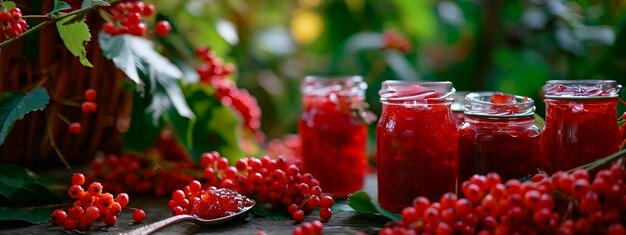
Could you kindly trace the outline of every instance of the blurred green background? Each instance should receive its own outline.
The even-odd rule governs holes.
[[[200,45],[207,45],[219,56],[237,66],[236,80],[239,86],[247,89],[256,97],[263,112],[262,128],[268,138],[276,138],[288,133],[296,133],[296,121],[300,113],[299,82],[307,75],[333,75],[356,74],[364,76],[369,85],[367,99],[375,113],[381,113],[377,93],[383,79],[452,81],[457,91],[495,90],[534,98],[538,114],[544,115],[543,103],[540,98],[542,85],[549,79],[613,79],[624,85],[626,76],[626,1],[618,0],[527,0],[521,1],[487,0],[434,1],[420,0],[337,0],[333,1],[311,0],[153,0],[164,18],[169,18],[178,32],[178,37],[167,38],[173,48],[187,47],[188,51]],[[405,38],[411,44],[407,51],[384,47],[383,39],[391,34]]]

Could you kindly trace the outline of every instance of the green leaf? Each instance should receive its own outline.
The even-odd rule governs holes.
[[[100,45],[104,55],[108,58],[113,60],[116,66],[123,71],[137,85],[140,93],[145,91],[147,85],[151,95],[156,96],[152,101],[150,109],[155,119],[166,111],[173,105],[178,114],[187,118],[193,119],[195,116],[185,101],[179,82],[182,76],[182,72],[166,58],[155,51],[151,42],[145,38],[127,35],[112,36],[102,31],[99,37]]]
[[[292,218],[283,211],[275,210],[270,208],[266,205],[262,204],[256,204],[251,210],[251,212],[255,215],[275,220],[289,220]]]
[[[4,9],[8,11],[9,10],[14,9],[12,8],[16,8],[16,4],[12,1],[4,1],[3,5]]]
[[[203,86],[199,84],[190,84],[184,87],[185,96],[189,105],[197,115],[197,120],[192,120],[186,119],[174,114],[170,115],[175,132],[185,146],[186,145],[191,157],[192,156],[197,162],[202,153],[212,151],[219,151],[223,156],[228,158],[230,163],[233,163],[244,155],[240,148],[240,136],[242,125],[238,117],[231,108],[223,106],[215,97],[213,89],[207,86]]]
[[[40,224],[48,222],[52,213],[60,205],[47,205],[49,206],[32,207],[20,208],[16,208],[0,207],[0,221],[18,221],[16,220],[26,221],[35,224]]]
[[[49,102],[50,98],[46,90],[42,87],[38,87],[28,93],[15,92],[9,93],[10,92],[4,93],[0,100],[0,144],[1,146],[10,130],[16,121],[23,118],[27,113],[38,110],[43,110]]]
[[[397,214],[388,211],[382,208],[371,200],[371,198],[366,192],[360,191],[352,194],[348,195],[348,205],[354,209],[357,213],[364,214],[370,214],[381,215],[391,220],[396,221],[401,220],[401,216]]]
[[[61,11],[68,10],[72,9],[70,4],[69,4],[66,2],[62,1],[54,0],[54,4],[53,8],[52,13],[57,13]]]
[[[67,25],[65,23],[70,21],[71,16],[56,22],[57,29],[61,38],[68,49],[73,55],[79,57],[80,62],[85,66],[89,67],[93,67],[86,57],[85,44],[91,40],[91,35],[87,24],[86,24],[84,19]]]
[[[107,2],[102,0],[83,0],[81,6],[82,9],[87,8],[94,6],[109,6],[111,5]]]
[[[0,221],[8,221],[21,220],[33,223],[44,223],[49,220],[51,212],[59,206],[60,200],[52,192],[42,185],[41,181],[47,181],[36,175],[27,169],[16,165],[6,164],[0,164]]]

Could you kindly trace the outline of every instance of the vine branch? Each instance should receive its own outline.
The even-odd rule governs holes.
[[[23,18],[42,19],[46,21],[40,23],[33,27],[28,29],[17,36],[9,39],[0,43],[0,48],[10,44],[33,32],[38,30],[52,23],[65,19],[69,17],[76,17],[87,13],[93,10],[103,7],[99,5],[92,5],[92,6],[84,8],[56,17],[50,14],[44,15],[29,15],[23,16]],[[118,2],[122,0],[109,0],[108,3],[113,4]]]

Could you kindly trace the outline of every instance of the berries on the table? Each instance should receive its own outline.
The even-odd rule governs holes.
[[[68,130],[70,133],[75,135],[80,133],[81,131],[81,124],[77,122],[73,122],[69,124],[68,129]]]
[[[293,212],[292,215],[291,214],[293,220],[297,223],[299,223],[303,221],[304,219],[304,212],[301,210],[297,210]]]
[[[332,217],[332,213],[331,209],[326,207],[322,207],[320,210],[319,215],[323,222],[324,221],[328,221]]]
[[[83,185],[85,181],[85,176],[81,173],[74,173],[71,179],[71,183],[74,185]]]
[[[146,214],[143,210],[139,209],[138,209],[133,212],[132,217],[134,221],[134,222],[139,223],[143,222],[146,218]]]
[[[63,225],[63,224],[68,217],[67,213],[61,209],[55,209],[57,210],[53,211],[51,218],[51,222],[57,225]]]
[[[167,21],[158,21],[156,25],[156,34],[161,37],[165,37],[169,35],[171,27],[169,22]]]
[[[334,199],[332,197],[328,196],[323,196],[320,200],[319,206],[328,208],[332,207],[334,203]]]

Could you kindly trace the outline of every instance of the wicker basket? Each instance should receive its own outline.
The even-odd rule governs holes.
[[[93,39],[86,46],[87,55],[94,67],[90,68],[83,66],[65,47],[53,24],[44,28],[37,34],[30,35],[2,49],[0,56],[0,91],[28,91],[39,85],[44,86],[50,94],[51,102],[44,111],[39,111],[28,114],[24,119],[17,122],[0,148],[0,159],[4,162],[16,163],[29,166],[41,165],[50,163],[62,165],[60,159],[50,144],[50,139],[47,131],[47,117],[50,117],[51,132],[57,146],[70,163],[83,162],[92,158],[96,151],[117,152],[121,149],[121,135],[117,127],[121,123],[126,123],[130,112],[132,95],[128,92],[122,89],[121,83],[125,76],[112,62],[104,57],[97,42],[98,35],[102,22],[97,15],[91,14],[87,19]],[[89,88],[97,89],[98,96],[96,102],[98,106],[97,113],[83,114],[80,107],[63,105],[61,101],[71,99],[82,102],[83,92]],[[81,123],[83,129],[79,135],[71,135],[68,131],[68,125],[60,119],[58,114]],[[24,1],[16,1],[24,12],[32,13],[27,7],[36,1]],[[52,9],[54,1],[42,1],[42,10],[44,14]]]

